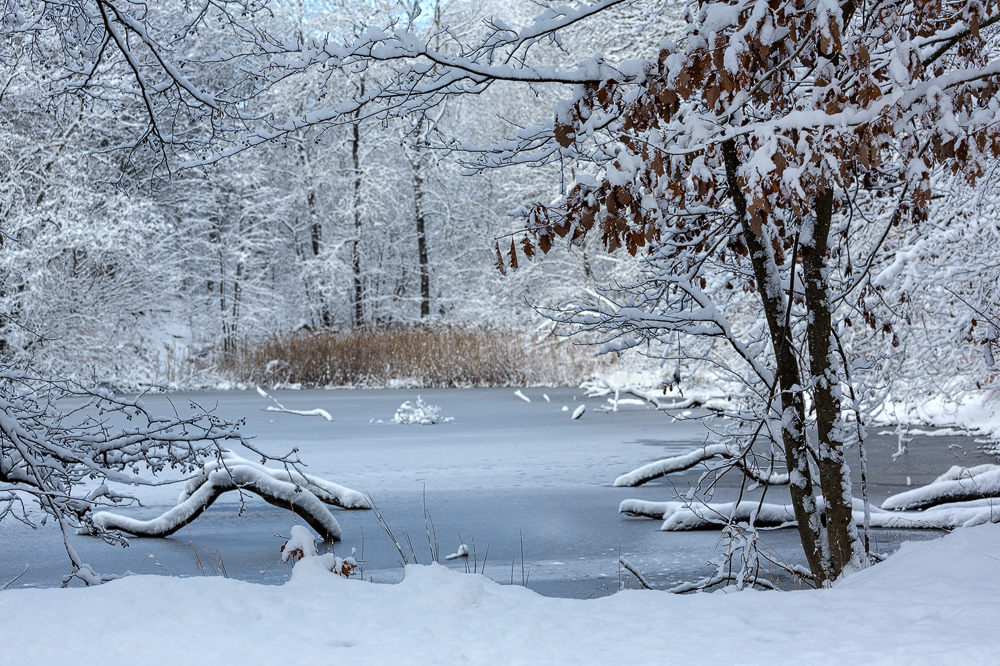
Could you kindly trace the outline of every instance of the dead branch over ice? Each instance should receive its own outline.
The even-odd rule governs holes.
[[[662,520],[661,531],[681,531],[719,529],[733,523],[747,523],[764,528],[792,527],[796,525],[792,506],[746,501],[735,503],[703,503],[680,501],[657,502],[629,499],[620,504],[619,513]],[[942,504],[926,510],[906,510],[890,511],[872,507],[870,515],[870,527],[884,529],[930,529],[949,530],[992,522],[1000,522],[1000,498],[980,498],[963,502]],[[852,515],[855,524],[863,526],[864,518],[863,501],[855,500]]]
[[[774,472],[760,470],[757,466],[744,463],[745,452],[734,450],[729,444],[710,444],[686,454],[656,461],[643,466],[629,473],[617,477],[614,483],[615,487],[635,487],[670,474],[687,470],[699,464],[718,458],[738,467],[750,477],[764,484],[783,485],[788,483],[788,475]]]
[[[272,468],[241,457],[229,450],[224,450],[219,461],[210,461],[185,482],[185,487],[178,499],[179,504],[183,502],[203,484],[207,476],[220,468],[231,469],[236,466],[252,468],[258,472],[268,475],[276,480],[300,486],[319,498],[322,502],[345,509],[371,509],[370,505],[364,494],[318,477],[300,472],[290,467]]]
[[[930,484],[891,496],[882,503],[881,508],[889,511],[926,509],[948,503],[1000,497],[1000,465],[985,464],[969,468],[961,466],[954,466]]]
[[[220,460],[209,462],[187,481],[176,506],[160,516],[150,520],[139,520],[108,512],[96,512],[91,518],[98,528],[119,530],[136,536],[151,537],[166,537],[192,522],[223,494],[230,491],[251,492],[273,505],[291,510],[313,528],[324,540],[335,541],[341,538],[340,526],[327,505],[333,505],[347,509],[367,509],[371,506],[362,494],[322,479],[290,469],[273,469],[244,459],[226,450]]]

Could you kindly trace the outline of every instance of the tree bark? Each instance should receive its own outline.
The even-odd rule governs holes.
[[[805,413],[799,369],[790,332],[785,324],[786,301],[781,287],[778,271],[770,245],[754,232],[747,214],[747,204],[738,182],[739,155],[734,141],[730,139],[722,144],[723,154],[729,190],[741,222],[742,235],[748,247],[757,290],[762,303],[775,356],[776,378],[780,394],[782,444],[790,479],[789,488],[800,537],[810,569],[820,582],[825,581],[828,574],[824,566],[821,537],[823,528],[815,498],[811,473],[809,469],[808,448],[805,429]]]
[[[417,242],[420,285],[420,318],[427,318],[430,314],[430,289],[429,266],[423,199],[422,157],[419,146],[414,146],[415,157],[412,161],[414,190],[414,208]]]
[[[806,332],[809,351],[809,371],[817,425],[817,463],[819,468],[821,489],[826,502],[827,559],[831,577],[839,577],[861,551],[859,537],[853,519],[851,482],[849,469],[844,458],[844,428],[840,398],[840,369],[833,345],[832,310],[827,283],[827,256],[833,209],[833,190],[825,189],[816,197],[814,218],[803,225],[803,239],[801,245],[805,299],[808,321]]]
[[[354,326],[360,326],[365,323],[364,290],[364,284],[361,278],[361,128],[361,122],[355,113],[355,118],[351,126],[351,166],[354,171],[354,176],[352,206],[354,210],[354,242],[351,246],[351,271],[354,281]],[[361,95],[365,93],[364,79],[361,79]]]
[[[351,144],[352,166],[354,172],[353,189],[353,211],[355,236],[352,246],[352,269],[354,292],[354,304],[353,323],[357,328],[364,324],[364,314],[363,301],[364,293],[361,273],[360,246],[362,228],[361,213],[361,183],[362,179],[359,153],[360,145],[360,129],[359,122],[357,118],[351,126]]]

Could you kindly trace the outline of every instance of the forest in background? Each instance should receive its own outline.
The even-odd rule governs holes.
[[[0,135],[2,234],[0,241],[0,354],[49,374],[96,379],[125,389],[163,381],[177,387],[204,387],[232,381],[266,381],[264,349],[291,339],[387,328],[442,327],[525,349],[520,369],[499,383],[576,383],[594,372],[594,347],[576,347],[550,335],[575,329],[552,322],[544,313],[616,302],[648,267],[648,255],[604,252],[596,239],[565,238],[566,249],[500,274],[498,249],[520,226],[525,207],[556,200],[593,168],[568,159],[503,153],[504,137],[550,120],[565,88],[545,83],[526,86],[499,82],[472,95],[454,95],[418,116],[355,112],[356,121],[304,124],[267,140],[232,140],[224,160],[211,140],[191,139],[206,127],[194,114],[172,116],[172,135],[151,148],[148,114],[127,72],[108,65],[100,94],[83,87],[74,96],[58,58],[38,58],[38,41],[14,37],[5,48]],[[860,270],[877,277],[864,327],[854,327],[867,366],[881,381],[912,391],[950,392],[994,387],[997,338],[998,223],[995,164],[973,190],[948,171],[935,172],[933,211],[916,227],[895,228],[883,238],[877,222],[895,209],[875,198],[862,203],[870,238],[888,250]],[[262,19],[269,34],[290,40],[357,39],[368,26],[410,21],[414,30],[439,44],[450,34],[456,42],[493,25],[478,4],[456,1],[431,4],[274,2]],[[610,62],[648,55],[665,35],[681,35],[683,6],[628,2],[625,8],[533,47],[536,59],[566,66],[599,52]],[[276,75],[242,101],[241,113],[279,127],[282,119],[365,93],[388,76],[392,67],[374,62],[358,75],[332,66]],[[249,80],[210,56],[239,41],[228,24],[185,31],[174,56],[215,63],[198,71],[199,86],[232,91]],[[709,340],[710,351],[676,353],[679,335],[643,340],[655,377],[711,376],[706,356],[727,359],[731,352]],[[528,24],[539,8],[531,2],[491,2],[489,15]],[[162,10],[157,25],[185,25],[191,17]],[[757,308],[751,293],[744,292],[735,310]],[[500,146],[492,163],[473,147]],[[518,359],[501,350],[494,356],[512,364]],[[297,381],[288,375],[270,377],[277,383]]]
[[[392,329],[400,340],[435,334],[437,339],[405,342],[380,360],[403,354],[418,369],[402,373],[419,385],[420,352],[407,346],[447,344],[461,330],[483,348],[452,381],[428,370],[425,381],[434,385],[578,383],[592,374],[594,349],[579,349],[550,335],[556,327],[535,309],[581,303],[605,286],[634,273],[639,260],[577,247],[503,276],[494,266],[494,239],[518,225],[507,211],[557,195],[563,178],[559,165],[516,165],[472,174],[454,135],[479,144],[497,140],[519,123],[543,121],[558,98],[552,87],[494,89],[474,100],[455,99],[435,110],[433,125],[368,117],[331,127],[303,128],[216,163],[184,168],[179,159],[128,146],[148,121],[141,106],[108,104],[86,96],[68,100],[52,96],[54,74],[14,43],[4,77],[0,126],[0,209],[3,213],[0,261],[0,353],[48,374],[92,378],[128,390],[152,383],[198,388],[232,381],[315,382],[320,376],[267,372],[269,358],[249,368],[248,359],[261,360],[262,347],[295,338],[300,352],[317,335],[316,355],[332,336],[362,341],[367,331]],[[291,34],[316,31],[350,36],[364,22],[377,22],[406,12],[397,4],[280,3],[268,24],[269,30]],[[317,103],[317,89],[334,89],[346,95],[358,92],[377,71],[355,78],[336,72],[282,81],[251,101],[255,116],[302,111]],[[475,31],[481,19],[477,3],[439,3],[430,22],[447,23],[454,30]],[[184,48],[193,52],[213,50],[226,35],[204,30],[187,36]],[[318,383],[387,385],[387,376],[362,371]],[[467,368],[486,359],[511,366],[507,374],[470,375]],[[626,25],[613,37],[619,51],[641,48]],[[527,17],[532,8],[522,3],[495,3],[498,13]],[[549,48],[561,59],[594,47],[582,34],[573,49]],[[226,74],[220,71],[216,85],[224,87]]]

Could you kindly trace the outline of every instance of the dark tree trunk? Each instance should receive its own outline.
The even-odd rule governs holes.
[[[738,182],[739,158],[735,142],[730,139],[722,144],[729,189],[742,225],[742,235],[749,250],[757,291],[762,303],[775,356],[777,386],[780,398],[782,443],[791,480],[789,488],[801,542],[811,571],[821,581],[826,579],[822,548],[822,526],[815,500],[805,428],[805,412],[799,367],[786,318],[787,302],[783,294],[771,248],[754,229],[747,215],[747,204]]]
[[[416,150],[416,159],[412,161],[414,185],[414,208],[417,242],[420,284],[420,318],[427,318],[430,314],[430,284],[427,242],[425,226],[425,217],[423,203],[423,179],[421,171],[422,164],[419,146]]]
[[[358,327],[364,324],[364,309],[363,304],[364,292],[361,272],[360,245],[362,229],[361,204],[361,193],[362,177],[360,161],[360,121],[356,119],[351,126],[351,146],[352,166],[354,174],[353,187],[353,212],[355,236],[352,246],[352,270],[354,293],[354,301],[353,324]]]
[[[807,336],[810,360],[809,372],[811,377],[817,425],[817,455],[821,487],[826,503],[826,526],[829,550],[830,577],[837,578],[851,562],[859,551],[858,535],[853,519],[851,479],[844,457],[844,427],[839,396],[840,386],[840,370],[833,343],[832,310],[826,278],[828,243],[833,211],[833,190],[824,190],[816,199],[814,220],[811,230],[807,229],[801,247],[803,263],[804,293],[808,317]]]

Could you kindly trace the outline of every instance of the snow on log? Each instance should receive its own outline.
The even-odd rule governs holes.
[[[954,465],[946,472],[935,479],[934,484],[949,481],[953,481],[976,476],[985,472],[1000,470],[1000,465],[992,464],[983,464],[978,466],[968,467],[958,465]]]
[[[896,528],[953,530],[962,527],[969,527],[990,522],[1000,522],[1000,499],[989,498],[940,505],[924,510],[896,510],[890,511],[874,509],[871,514],[871,526],[878,528]],[[864,515],[855,506],[854,521],[860,525]]]
[[[741,454],[735,454],[727,444],[712,444],[694,450],[688,453],[647,464],[629,473],[619,476],[613,484],[617,487],[635,487],[670,474],[684,471],[713,458],[720,458],[728,460],[740,469],[750,478],[764,484],[773,485],[786,485],[789,480],[787,473],[767,472],[760,470],[753,465],[748,465],[741,459]]]
[[[682,501],[656,502],[632,499],[623,501],[620,505],[619,513],[663,520],[661,531],[684,531],[710,529],[719,529],[728,522],[733,521],[748,523],[755,512],[754,526],[762,527],[789,527],[797,525],[791,505],[761,504],[755,501],[743,501],[734,507],[734,503],[701,503]],[[1000,499],[978,499],[970,501],[945,504],[927,510],[889,511],[873,507],[870,513],[870,527],[885,529],[932,529],[949,530],[992,522],[1000,522]],[[864,510],[862,500],[854,499],[853,519],[858,526],[864,525]]]
[[[700,463],[717,456],[730,456],[731,452],[728,446],[724,444],[714,444],[696,449],[690,453],[661,460],[645,465],[629,473],[617,477],[614,483],[615,487],[634,487],[669,474],[686,470]]]
[[[639,517],[644,517],[658,519],[663,519],[667,514],[672,513],[685,504],[679,501],[669,502],[660,502],[632,499],[628,499],[620,502],[619,513]]]
[[[293,469],[281,468],[270,468],[258,463],[243,458],[228,450],[224,450],[220,461],[210,461],[187,481],[177,503],[182,503],[204,483],[207,476],[219,469],[232,468],[236,466],[245,466],[283,482],[297,485],[309,491],[325,503],[347,509],[370,509],[370,504],[362,493],[312,475],[300,473]]]
[[[332,417],[327,411],[320,408],[309,410],[297,410],[272,406],[269,406],[264,410],[269,412],[284,413],[303,416],[320,416],[329,422],[333,421]]]
[[[972,468],[954,466],[930,484],[891,496],[882,503],[881,508],[890,511],[926,509],[946,503],[996,497],[1000,497],[1000,465],[980,465]]]
[[[756,514],[754,524],[763,527],[777,527],[795,524],[795,517],[791,505],[764,504],[754,501],[743,501],[734,507],[734,503],[702,503],[686,501],[656,502],[632,499],[621,502],[618,513],[664,520],[661,531],[681,531],[719,528],[731,519],[740,522],[749,522],[751,516]]]
[[[252,492],[273,505],[290,509],[314,529],[325,541],[338,541],[341,536],[340,526],[325,504],[315,495],[299,485],[279,480],[248,465],[235,465],[225,469],[217,469],[207,474],[197,489],[176,506],[157,518],[149,520],[138,520],[107,512],[99,512],[92,515],[93,522],[100,527],[122,531],[136,536],[149,537],[163,537],[171,535],[194,520],[220,496],[225,492],[239,490]]]
[[[753,524],[759,527],[779,527],[797,524],[791,505],[763,504],[753,501],[743,501],[738,503],[715,503],[711,504],[679,503],[676,509],[664,514],[664,521],[660,529],[664,531],[686,531],[704,529],[718,529],[729,521],[748,522],[754,517]]]

